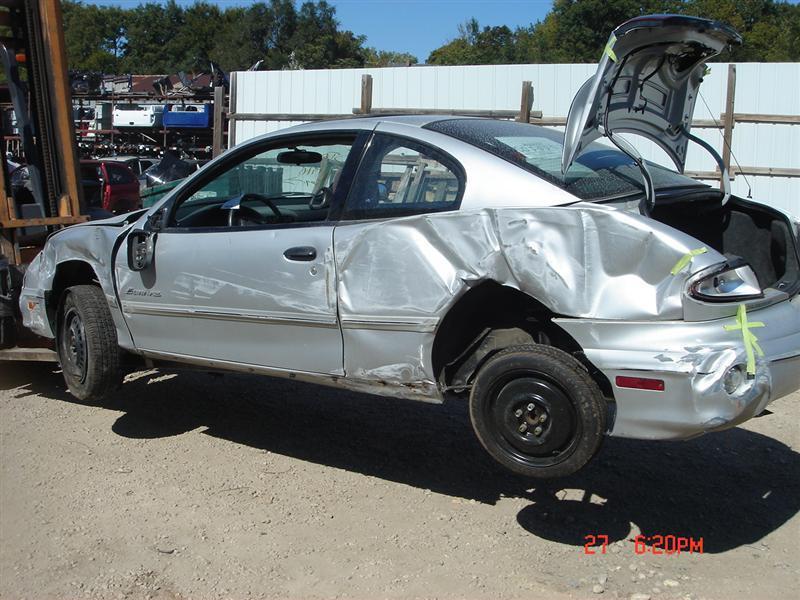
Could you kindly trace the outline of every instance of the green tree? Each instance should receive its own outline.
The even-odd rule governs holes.
[[[336,19],[335,8],[324,0],[306,1],[298,9],[292,0],[275,0],[254,3],[246,7],[229,7],[224,10],[212,2],[202,0],[184,8],[174,0],[163,3],[148,2],[129,9],[89,5],[76,0],[63,0],[64,21],[70,67],[77,69],[127,73],[166,74],[178,71],[207,71],[211,60],[227,71],[249,68],[259,60],[265,69],[352,67],[363,66],[367,60],[417,62],[412,56],[396,53],[370,53],[364,46],[365,38],[343,28]]]
[[[428,63],[444,65],[451,64],[507,64],[515,61],[515,36],[511,29],[506,26],[485,27],[481,29],[476,19],[472,18],[459,26],[459,36],[455,39],[442,47],[433,51],[428,58]]]
[[[721,56],[718,60],[745,61],[794,61],[800,58],[800,6],[769,0],[555,0],[552,9],[542,21],[517,29],[509,35],[502,31],[489,33],[500,28],[481,28],[474,19],[459,27],[459,36],[431,53],[427,61],[434,64],[535,63],[594,62],[598,60],[609,35],[617,25],[635,16],[653,13],[681,13],[719,20],[736,28],[744,37],[744,44]]]
[[[369,47],[364,50],[365,56],[365,61],[364,66],[373,67],[386,67],[407,66],[414,65],[418,63],[417,57],[409,53],[379,50],[373,47]]]
[[[66,48],[70,67],[78,70],[115,72],[118,68],[125,48],[125,30],[123,24],[123,11],[115,7],[103,7],[88,5],[68,0],[63,3],[63,18],[65,31],[81,33],[66,36]]]

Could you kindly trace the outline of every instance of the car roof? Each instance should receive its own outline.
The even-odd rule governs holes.
[[[90,159],[81,159],[80,162],[81,165],[93,165],[108,164],[110,163],[126,169],[129,169],[128,165],[120,161],[118,156],[112,158]]]
[[[309,130],[316,130],[328,128],[340,129],[342,128],[372,130],[380,123],[394,123],[421,128],[434,122],[457,119],[472,119],[472,117],[453,115],[365,115],[351,118],[337,119],[310,122],[279,130],[281,132]]]

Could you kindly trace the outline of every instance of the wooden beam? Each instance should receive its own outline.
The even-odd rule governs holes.
[[[80,215],[76,216],[67,216],[39,218],[21,219],[0,219],[0,227],[9,229],[14,228],[20,228],[36,226],[63,225],[69,225],[88,221],[89,217]]]
[[[23,348],[16,347],[12,348],[0,350],[0,360],[17,361],[57,362],[58,358],[56,352],[50,349],[44,348]]]
[[[512,110],[463,109],[440,109],[418,108],[372,108],[370,114],[375,116],[408,115],[441,115],[464,116],[491,117],[507,119],[517,119],[520,111]],[[541,111],[532,111],[531,116],[532,122],[537,122],[541,117]],[[354,108],[352,112],[356,115],[363,115],[360,111],[360,109]],[[328,117],[336,117],[333,114]]]
[[[534,100],[532,84],[531,81],[523,81],[522,83],[520,107],[520,113],[519,111],[518,121],[525,123],[530,122],[532,105]]]
[[[229,122],[242,121],[318,121],[334,119],[350,119],[362,116],[361,115],[347,114],[294,113],[232,113],[228,115]]]
[[[732,180],[736,175],[796,178],[800,177],[800,168],[767,167],[745,166],[741,167],[733,166],[729,173]],[[720,180],[721,175],[718,169],[713,171],[685,171],[684,175],[697,179]]]
[[[373,90],[373,77],[369,74],[362,75],[361,88],[361,97],[360,108],[361,114],[370,114],[372,110]]]
[[[217,85],[214,89],[214,100],[213,127],[212,158],[217,156],[222,152],[224,121],[224,87]]]
[[[736,64],[728,64],[728,71],[727,86],[723,137],[722,160],[727,171],[730,173],[731,148],[733,139],[733,130],[735,122],[734,115],[735,92],[736,82]],[[720,180],[720,187],[723,188],[723,182]]]
[[[766,167],[743,166],[745,167],[734,167],[733,172],[737,174],[756,176],[785,177],[790,178],[795,178],[800,177],[800,168]]]
[[[800,115],[786,115],[766,114],[734,113],[734,121],[741,123],[753,123],[776,124],[800,124]]]
[[[66,54],[62,13],[60,0],[40,0],[40,9],[45,47],[47,48],[48,66],[49,92],[52,96],[54,110],[53,118],[56,138],[55,142],[60,159],[64,190],[69,197],[71,213],[74,217],[81,214],[82,189],[79,183],[79,170],[72,115],[71,91],[67,77],[68,69]]]

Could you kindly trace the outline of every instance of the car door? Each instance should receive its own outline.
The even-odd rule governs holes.
[[[381,124],[377,128],[361,161],[335,232],[335,249],[341,326],[344,343],[345,373],[355,378],[369,377],[406,382],[432,380],[431,357],[423,352],[430,346],[442,307],[452,297],[448,279],[457,277],[437,247],[426,239],[437,228],[425,226],[424,219],[413,221],[404,218],[458,210],[465,190],[466,176],[463,167],[449,154],[425,141],[391,134],[390,124]],[[455,235],[470,235],[456,228],[451,229]],[[419,136],[436,137],[423,131]]]
[[[124,249],[118,254],[116,266],[121,307],[137,347],[157,356],[193,357],[286,370],[333,374],[342,374],[342,343],[338,320],[332,240],[334,223],[331,217],[346,190],[347,173],[353,167],[364,141],[355,134],[345,133],[331,136],[292,137],[245,147],[205,169],[164,211],[164,227],[154,236],[153,263],[139,272],[131,269]]]

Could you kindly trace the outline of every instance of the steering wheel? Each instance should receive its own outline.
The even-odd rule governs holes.
[[[261,214],[254,209],[241,205],[248,200],[255,200],[260,202],[267,206],[279,220],[283,216],[278,208],[273,201],[269,198],[256,193],[244,193],[239,199],[239,206],[229,209],[228,220],[228,226],[234,226],[234,214],[238,212],[238,216],[240,221],[240,226],[242,220],[263,224],[266,222]]]
[[[263,224],[267,222],[263,216],[256,210],[250,207],[244,206],[240,206],[242,207],[230,209],[228,215],[228,227],[239,226],[239,227],[244,226],[248,223]]]

